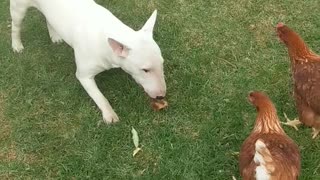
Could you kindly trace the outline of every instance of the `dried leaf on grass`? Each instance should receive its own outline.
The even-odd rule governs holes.
[[[139,146],[139,137],[137,131],[132,127],[131,133],[132,131],[132,137],[135,148],[135,150],[133,152],[133,157],[141,150],[142,150]]]

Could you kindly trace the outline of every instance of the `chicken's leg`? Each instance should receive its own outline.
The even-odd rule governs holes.
[[[297,125],[303,124],[296,118],[294,120],[290,120],[287,116],[285,112],[284,114],[285,118],[286,118],[287,122],[281,122],[281,124],[282,124],[293,127],[294,128],[297,130],[298,130]]]
[[[312,137],[313,139],[316,138],[317,134],[318,135],[320,131],[320,129],[312,128]]]

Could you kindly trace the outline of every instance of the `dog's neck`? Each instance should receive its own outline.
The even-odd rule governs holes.
[[[97,26],[100,26],[101,30],[99,37],[99,39],[101,42],[102,52],[105,66],[104,64],[105,69],[117,68],[121,67],[121,64],[119,63],[119,59],[115,54],[111,52],[112,50],[108,42],[108,38],[114,38],[120,41],[122,41],[128,43],[134,42],[134,40],[136,37],[138,32],[134,30],[125,24],[115,16],[109,11],[103,7],[97,4],[97,8],[94,8],[97,10],[98,8],[99,12],[100,24]]]

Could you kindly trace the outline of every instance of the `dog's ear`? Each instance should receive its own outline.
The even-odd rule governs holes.
[[[153,29],[156,21],[157,15],[157,10],[155,10],[147,21],[141,29],[140,31],[143,31],[151,35],[151,37],[153,33]]]
[[[120,57],[125,58],[128,56],[129,52],[130,49],[128,47],[121,43],[111,38],[108,38],[108,42],[112,49],[115,54]]]

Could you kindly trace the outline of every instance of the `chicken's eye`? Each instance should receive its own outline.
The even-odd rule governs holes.
[[[150,72],[150,70],[148,69],[141,69],[146,73]]]

